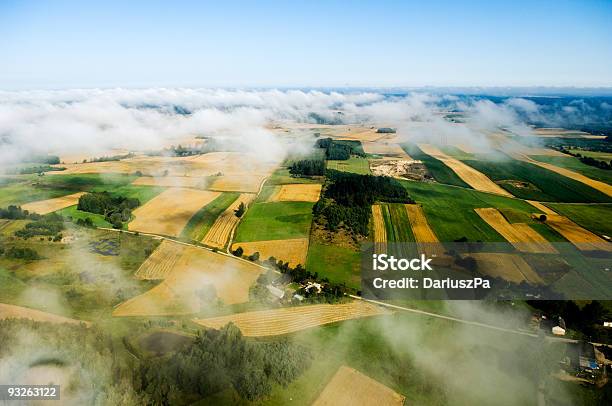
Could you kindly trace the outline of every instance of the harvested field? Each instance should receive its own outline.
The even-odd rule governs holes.
[[[273,336],[287,334],[314,327],[331,323],[358,318],[386,314],[390,312],[378,306],[359,300],[343,304],[328,304],[297,306],[269,310],[241,313],[218,317],[203,319],[194,319],[196,323],[206,327],[218,329],[230,322],[234,323],[241,330],[243,335],[252,337]]]
[[[143,262],[135,273],[135,278],[146,280],[163,280],[169,275],[179,259],[182,255],[185,248],[184,245],[174,243],[165,239],[147,259]]]
[[[305,267],[309,241],[308,238],[300,238],[296,239],[274,240],[265,241],[243,242],[232,244],[232,250],[242,247],[245,255],[250,255],[256,252],[260,253],[260,259],[265,260],[272,256],[284,262],[289,262],[290,267],[294,267],[300,264]]]
[[[400,406],[404,404],[405,397],[390,388],[352,368],[345,366],[341,366],[313,404],[313,406],[367,406],[371,405],[386,406],[396,405]]]
[[[150,200],[144,205],[134,210],[133,214],[136,218],[127,225],[129,230],[172,236],[178,236],[189,220],[199,209],[214,200],[220,193],[216,192],[182,188],[170,188]]]
[[[240,174],[242,175],[226,176],[222,176],[214,177],[208,188],[209,190],[229,192],[257,193],[259,190],[267,175],[263,174],[260,175],[256,174]]]
[[[372,210],[374,233],[374,251],[377,253],[382,253],[386,252],[386,246],[387,240],[386,229],[381,206],[377,204],[372,206]]]
[[[548,213],[546,223],[551,227],[581,250],[589,251],[594,250],[599,250],[612,251],[612,244],[595,234],[581,227],[564,216]]]
[[[48,173],[53,174],[117,173],[130,174],[140,172],[145,176],[166,177],[196,177],[212,176],[220,174],[227,176],[239,176],[260,175],[265,177],[271,173],[277,164],[272,162],[263,162],[254,154],[235,152],[212,152],[204,154],[184,157],[150,156],[140,155],[132,158],[116,161],[70,164],[57,165],[67,169]]]
[[[215,253],[206,249],[187,245],[183,245],[182,252],[172,268],[161,283],[145,293],[130,299],[115,308],[112,316],[159,316],[192,314],[198,312],[202,306],[208,306],[213,302],[203,302],[199,293],[204,289],[213,287],[217,297],[222,300],[224,304],[234,304],[247,302],[249,298],[249,290],[263,270],[255,264],[226,255]],[[182,245],[178,243],[167,241],[169,244]],[[180,250],[176,248],[167,248]]]
[[[131,185],[157,186],[164,187],[202,188],[206,188],[207,182],[207,178],[201,177],[172,176],[158,177],[142,176],[133,181]]]
[[[80,196],[86,193],[84,192],[80,192],[56,198],[33,202],[22,205],[21,209],[40,214],[47,214],[67,207],[72,206],[77,204]]]
[[[209,246],[217,248],[224,248],[226,245],[234,229],[241,219],[235,215],[235,212],[241,203],[248,205],[254,199],[255,195],[243,193],[219,216],[203,239],[202,243]]]
[[[391,136],[396,136],[396,134],[382,133],[377,133],[377,128],[364,127],[352,126],[335,126],[335,134],[328,134],[334,138],[346,140],[354,140],[368,142],[372,142],[376,141],[380,139],[387,138]]]
[[[84,323],[88,325],[91,323],[66,317],[29,308],[7,304],[0,303],[0,320],[12,318],[21,319],[29,319],[35,321],[57,323],[66,323],[77,324]]]
[[[526,200],[527,202],[545,214],[558,214],[551,209],[546,206],[540,202],[530,200]]]
[[[453,145],[462,151],[469,154],[474,154],[490,152],[490,150],[485,147],[480,146],[476,144],[460,143],[454,143]]]
[[[492,181],[482,173],[458,160],[449,156],[441,151],[436,147],[430,144],[418,144],[418,147],[425,153],[439,160],[451,169],[466,183],[476,190],[512,197],[512,195]]]
[[[365,152],[369,154],[397,157],[402,159],[406,159],[408,160],[412,159],[401,147],[398,143],[391,143],[380,141],[377,142],[363,142],[362,145]]]
[[[477,260],[479,272],[486,274],[493,277],[499,277],[509,282],[518,283],[525,281],[532,284],[540,284],[545,282],[541,278],[520,255],[503,253],[473,253],[469,255]]]
[[[510,224],[497,208],[475,208],[476,213],[509,242],[513,245],[520,251],[535,253],[557,253],[556,249],[542,236],[526,224],[522,223]]]
[[[278,191],[267,201],[295,201],[318,202],[322,186],[321,184],[286,184],[279,187]]]

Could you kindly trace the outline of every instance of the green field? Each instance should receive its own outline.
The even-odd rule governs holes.
[[[89,218],[92,220],[94,227],[101,227],[112,228],[112,226],[109,222],[105,220],[105,216],[100,214],[91,213],[79,210],[78,210],[76,205],[56,211],[56,212],[66,218],[71,218],[75,223],[79,219],[84,219]]]
[[[530,163],[513,160],[483,160],[467,160],[463,162],[483,173],[516,197],[532,200],[564,202],[608,202],[612,201],[610,197],[582,183],[553,172]],[[522,187],[509,184],[508,180],[527,182],[528,186]]]
[[[577,149],[569,149],[570,152],[574,154],[580,154],[583,156],[587,157],[591,157],[595,159],[606,161],[608,161],[612,160],[612,153],[608,152],[592,151]]]
[[[40,188],[32,186],[29,182],[17,182],[15,183],[10,183],[4,186],[0,187],[0,207],[6,208],[9,205],[21,205],[30,202],[58,197],[74,193],[78,190],[72,190]]]
[[[197,241],[201,241],[207,233],[219,215],[224,211],[238,198],[240,194],[236,192],[228,192],[220,194],[218,197],[195,213],[181,232],[181,237]]]
[[[612,171],[602,169],[582,163],[578,158],[570,156],[541,156],[530,156],[535,160],[551,164],[577,172],[582,174],[590,178],[612,184]]]
[[[531,225],[539,224],[530,218],[530,214],[534,211],[534,207],[521,200],[451,186],[435,184],[425,184],[416,182],[402,181],[402,185],[407,189],[411,197],[418,203],[422,204],[429,223],[441,242],[451,242],[462,237],[466,237],[471,241],[502,242],[506,240],[475,213],[474,208],[496,207],[503,212],[510,210],[513,216],[520,216],[521,220]],[[547,227],[546,239],[549,235],[558,236],[554,232]]]
[[[308,238],[312,216],[312,211],[313,203],[307,202],[270,202],[266,203],[255,203],[249,208],[238,226],[234,242],[239,242],[303,238]]]
[[[442,162],[424,153],[414,144],[401,144],[402,147],[413,159],[422,161],[427,168],[429,172],[437,182],[450,185],[459,186],[466,188],[471,188],[462,180],[449,168]]]
[[[388,242],[412,242],[416,240],[411,229],[406,209],[404,204],[393,204],[390,203],[382,205],[382,211],[386,229],[387,239]]]
[[[612,237],[612,222],[609,220],[612,214],[612,204],[573,204],[549,203],[548,206],[558,213],[563,215],[583,227],[591,231],[600,235],[606,235]]]
[[[340,283],[344,282],[348,286],[358,290],[360,287],[360,253],[350,248],[323,244],[323,243],[316,242],[310,244],[307,258],[306,269],[312,273],[317,272],[320,278],[326,277],[332,282]]]
[[[327,160],[327,169],[329,169],[365,175],[371,174],[369,163],[368,159],[356,156],[352,156],[347,160]]]
[[[138,199],[142,205],[165,190],[167,188],[155,186],[137,185],[111,186],[106,185],[102,186],[97,186],[91,189],[92,192],[97,192],[108,191],[112,195]]]

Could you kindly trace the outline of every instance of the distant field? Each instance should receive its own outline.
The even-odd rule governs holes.
[[[39,214],[44,215],[67,207],[72,206],[78,203],[79,199],[85,192],[77,192],[77,193],[45,200],[31,202],[26,204],[22,205],[22,209],[30,212]]]
[[[235,237],[234,242],[251,241],[261,241],[300,238],[308,237],[312,216],[312,211],[313,203],[307,202],[269,202],[267,203],[255,203],[249,208],[238,226]]]
[[[511,193],[520,198],[532,200],[570,202],[610,202],[610,198],[604,194],[582,183],[529,163],[516,160],[498,161],[470,160],[464,162],[485,174]],[[527,182],[526,186],[522,187],[507,181]]]
[[[572,153],[577,154],[581,154],[582,156],[591,157],[595,159],[601,160],[608,161],[612,160],[612,153],[607,152],[593,151],[584,150],[578,149],[570,149],[569,151]]]
[[[68,190],[56,189],[38,188],[33,186],[26,182],[20,182],[18,183],[10,183],[0,187],[0,207],[6,208],[9,205],[22,205],[26,203],[68,195],[76,192],[79,189],[66,189]]]
[[[440,161],[423,152],[414,144],[403,144],[402,146],[413,159],[422,161],[425,165],[430,173],[437,182],[450,185],[459,186],[467,188],[472,188],[457,176],[453,171]]]
[[[401,181],[402,185],[407,189],[411,197],[422,206],[429,224],[441,242],[451,242],[462,237],[466,237],[471,241],[477,241],[504,242],[504,238],[476,214],[474,208],[496,207],[502,211],[510,210],[516,215],[521,215],[527,224],[536,224],[529,216],[536,211],[534,207],[523,201],[471,190],[436,184],[428,184],[406,181]]]
[[[221,213],[225,210],[237,199],[240,194],[236,192],[227,192],[222,194],[196,212],[189,220],[189,221],[181,233],[181,237],[189,238],[196,241],[202,240]]]
[[[579,225],[587,229],[600,235],[612,236],[612,221],[602,221],[602,219],[609,219],[612,214],[612,204],[591,205],[587,204],[573,204],[551,203],[549,205],[554,211],[567,217]]]
[[[316,241],[309,246],[306,268],[311,272],[317,272],[320,277],[325,277],[333,282],[340,283],[345,282],[347,286],[360,290],[360,253],[352,249],[338,246],[322,244]]]
[[[327,160],[327,169],[329,169],[366,175],[371,173],[368,159],[360,157],[355,156],[351,156],[348,160]]]
[[[108,191],[112,195],[139,199],[141,206],[164,191],[166,188],[154,186],[124,185],[126,186],[109,187],[103,186],[98,186],[93,188],[92,191]]]
[[[605,170],[582,163],[578,158],[566,155],[560,157],[548,156],[542,156],[538,155],[536,156],[530,156],[535,160],[552,164],[564,168],[581,173],[582,174],[593,179],[602,181],[612,185],[612,170]],[[612,154],[607,154],[611,156]]]

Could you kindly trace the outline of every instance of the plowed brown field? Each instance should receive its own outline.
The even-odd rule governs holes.
[[[313,404],[313,406],[368,406],[372,405],[383,406],[400,406],[404,404],[405,397],[379,382],[367,376],[352,368],[345,366],[341,366],[336,373]]]
[[[230,322],[234,323],[242,332],[246,336],[254,337],[282,335],[322,325],[351,319],[386,314],[390,312],[378,306],[359,300],[344,304],[328,304],[297,306],[269,310],[241,313],[212,318],[193,320],[198,324],[207,327],[218,329]]]

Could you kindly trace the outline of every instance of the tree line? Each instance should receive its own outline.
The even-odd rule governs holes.
[[[351,155],[364,156],[366,154],[362,151],[360,142],[358,141],[335,140],[331,138],[321,138],[316,140],[315,147],[325,149],[325,157],[329,160],[348,160]]]

